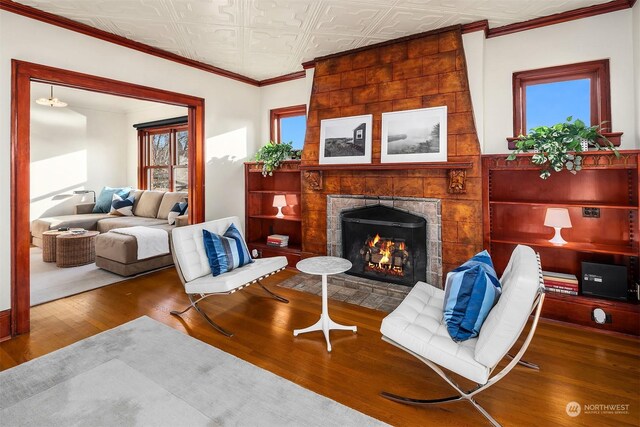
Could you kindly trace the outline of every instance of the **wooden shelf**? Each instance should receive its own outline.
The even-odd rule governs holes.
[[[283,221],[288,221],[301,222],[301,217],[298,216],[286,215],[283,217],[277,217],[274,215],[249,215],[248,217],[250,218],[263,219],[278,220]]]
[[[492,238],[490,243],[507,244],[520,244],[532,246],[574,251],[586,253],[594,253],[633,256],[637,257],[639,249],[637,246],[613,245],[594,243],[583,243],[569,242],[563,245],[555,245],[544,239],[519,239],[497,238]]]
[[[537,201],[495,200],[491,200],[489,205],[523,205],[534,206],[557,207],[590,207],[604,209],[638,210],[640,208],[636,205],[632,205],[614,204],[585,201],[557,202],[558,203],[550,202]]]
[[[472,162],[432,162],[428,163],[397,163],[363,164],[325,164],[321,165],[317,164],[313,165],[301,165],[299,169],[304,170],[322,171],[327,170],[344,170],[359,171],[374,170],[378,171],[383,170],[404,170],[427,169],[470,169],[474,166]]]
[[[262,241],[254,241],[246,243],[250,246],[260,249],[277,250],[283,252],[299,253],[301,250],[301,246],[298,244],[290,244],[285,247],[281,247],[271,246]]]
[[[249,190],[248,193],[253,194],[292,194],[299,195],[302,193],[299,191],[279,190]]]

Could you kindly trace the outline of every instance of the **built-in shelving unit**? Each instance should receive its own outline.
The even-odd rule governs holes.
[[[484,240],[499,273],[503,271],[516,244],[525,244],[540,252],[543,270],[572,274],[580,278],[582,262],[622,265],[628,270],[628,298],[626,302],[581,295],[575,296],[549,293],[543,311],[544,317],[640,336],[640,309],[637,285],[639,281],[638,262],[639,252],[639,186],[638,151],[620,151],[620,158],[609,152],[584,152],[583,170],[574,175],[566,171],[554,173],[546,180],[540,180],[538,166],[530,164],[530,155],[520,155],[515,161],[506,161],[506,155],[483,155]],[[548,207],[560,207],[569,210],[572,226],[561,231],[568,243],[560,246],[548,242],[554,232],[552,228],[544,226],[545,213]],[[611,315],[611,323],[597,324],[590,314],[598,306]],[[583,208],[598,208],[598,217],[584,215]]]
[[[245,189],[246,239],[250,250],[256,249],[264,257],[283,255],[287,257],[290,267],[294,267],[300,259],[301,247],[301,217],[300,210],[301,190],[300,161],[287,161],[270,176],[262,176],[261,163],[251,162],[245,163]],[[266,245],[267,236],[271,234],[281,234],[289,236],[289,245],[283,248]],[[284,195],[288,205],[282,208],[283,217],[276,217],[278,209],[272,206],[275,195]]]

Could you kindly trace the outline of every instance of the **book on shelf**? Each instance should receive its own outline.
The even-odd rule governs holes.
[[[269,246],[284,247],[288,246],[289,236],[285,235],[275,234],[267,236],[267,245]]]
[[[549,282],[545,280],[544,283],[545,288],[551,288],[565,290],[576,291],[576,293],[579,289],[577,284],[574,286],[568,285],[563,283],[561,284],[550,282]]]
[[[559,289],[551,287],[547,287],[545,286],[546,291],[552,293],[563,294],[576,296],[578,295],[578,291],[573,290]]]
[[[552,280],[567,282],[573,282],[577,283],[578,279],[575,275],[555,272],[545,271],[543,269],[542,273],[544,278],[548,278]]]

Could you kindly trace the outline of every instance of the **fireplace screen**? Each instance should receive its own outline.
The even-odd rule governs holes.
[[[426,281],[426,220],[422,217],[382,205],[377,205],[346,211],[341,214],[342,228],[342,241],[343,257],[351,261],[353,266],[347,273],[362,277],[411,286],[420,280]]]

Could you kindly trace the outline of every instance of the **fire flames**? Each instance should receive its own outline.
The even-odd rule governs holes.
[[[408,262],[409,254],[404,241],[387,238],[382,238],[377,234],[372,238],[368,238],[366,244],[360,252],[364,259],[366,270],[384,274],[403,277],[404,273],[404,269]]]

